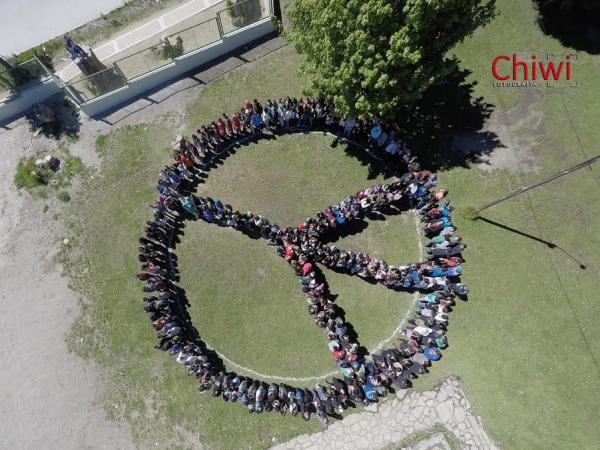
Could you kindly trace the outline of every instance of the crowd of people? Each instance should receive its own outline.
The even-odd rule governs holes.
[[[441,358],[441,351],[447,346],[446,331],[448,315],[457,298],[468,295],[468,286],[460,282],[463,245],[451,218],[452,207],[446,198],[447,192],[438,188],[436,175],[422,168],[395,130],[386,130],[380,122],[335,118],[322,99],[287,99],[277,101],[269,100],[263,105],[257,101],[248,102],[230,118],[226,113],[210,124],[202,127],[188,139],[181,138],[176,147],[174,160],[161,171],[153,220],[146,221],[140,244],[139,258],[142,269],[137,278],[144,281],[144,308],[149,314],[159,340],[157,347],[169,353],[198,379],[198,390],[208,390],[227,401],[239,403],[250,412],[276,411],[282,414],[300,415],[307,421],[313,413],[323,424],[353,404],[375,402],[391,390],[410,388],[412,379],[426,372],[431,363]],[[174,237],[181,233],[185,220],[200,220],[232,228],[267,240],[298,275],[309,313],[324,332],[329,350],[341,374],[310,389],[266,382],[227,371],[216,353],[207,347],[198,336],[186,311],[186,300],[175,281],[176,273],[172,256]],[[224,158],[232,147],[241,141],[256,140],[269,134],[307,130],[327,131],[379,152],[404,175],[389,184],[377,184],[347,197],[340,203],[324,209],[295,228],[282,228],[261,215],[238,211],[218,199],[195,196],[195,189],[217,161]],[[391,289],[420,292],[415,313],[395,347],[374,355],[361,347],[352,328],[330,294],[318,264],[382,284]],[[423,233],[431,240],[427,245],[428,260],[396,267],[375,257],[326,245],[326,237],[374,213],[382,213],[404,206],[416,209],[423,220]]]

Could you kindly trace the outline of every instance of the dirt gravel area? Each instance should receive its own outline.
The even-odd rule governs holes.
[[[3,312],[0,322],[0,338],[4,344],[2,369],[0,373],[0,416],[2,420],[0,439],[0,449],[134,449],[126,427],[107,421],[103,407],[101,375],[97,369],[66,350],[65,336],[78,312],[78,297],[68,286],[68,280],[61,276],[61,267],[54,263],[54,257],[62,244],[58,223],[43,213],[43,202],[17,190],[13,183],[14,170],[20,157],[37,153],[48,145],[47,138],[33,138],[27,124],[23,123],[9,132],[0,134],[0,148],[5,150],[0,165],[0,193],[0,295]]]
[[[0,338],[5,345],[3,367],[0,371],[0,415],[3,419],[0,429],[0,449],[136,449],[126,425],[107,420],[102,396],[104,389],[101,369],[69,352],[65,339],[78,312],[81,299],[68,285],[69,279],[62,275],[62,268],[55,258],[66,237],[60,221],[52,217],[58,208],[43,212],[44,201],[34,197],[24,190],[19,191],[12,182],[19,158],[50,152],[58,143],[42,136],[33,136],[25,119],[20,119],[0,132],[0,148],[5,149],[0,164],[0,301],[3,311],[0,321]],[[151,120],[172,109],[175,104],[182,105],[189,94],[188,90],[122,119],[115,125],[82,117],[79,141],[68,145],[72,154],[81,158],[86,167],[98,168],[100,161],[95,151],[96,138],[119,127]]]
[[[65,340],[78,313],[81,300],[80,295],[69,288],[69,282],[56,258],[66,236],[61,220],[52,217],[57,211],[60,216],[60,204],[55,199],[48,212],[44,212],[44,201],[16,188],[13,181],[18,161],[22,158],[49,152],[58,145],[57,141],[32,134],[25,118],[0,127],[0,149],[4,150],[0,163],[0,301],[3,311],[0,321],[0,338],[5,345],[0,373],[0,449],[42,449],[46,450],[97,449],[123,450],[154,447],[154,443],[134,443],[126,424],[107,419],[103,394],[105,390],[101,368],[69,351]],[[234,56],[192,76],[175,82],[117,110],[101,120],[93,120],[81,115],[78,141],[68,144],[69,151],[88,167],[98,169],[101,162],[95,150],[95,143],[98,136],[126,126],[154,120],[169,112],[174,122],[173,137],[182,131],[185,105],[197,97],[207,82],[246,62]]]
[[[505,169],[513,171],[525,170],[534,172],[538,167],[535,149],[537,140],[546,134],[546,129],[543,122],[543,101],[545,93],[542,89],[532,89],[525,91],[517,105],[507,111],[498,108],[494,110],[482,133],[459,133],[452,138],[452,147],[456,150],[467,154],[479,152],[482,147],[489,147],[491,142],[482,142],[481,136],[496,136],[499,144],[495,145],[493,151],[483,155],[482,161],[476,166],[484,170]]]

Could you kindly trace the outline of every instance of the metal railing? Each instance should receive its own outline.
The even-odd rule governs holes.
[[[248,0],[237,2],[232,0],[227,2],[230,6],[218,12],[217,15],[219,21],[221,34],[225,35],[254,23],[271,15],[271,0]]]
[[[127,85],[127,80],[117,67],[109,67],[105,69],[85,77],[66,84],[68,88],[67,92],[73,96],[78,103],[84,103],[95,98],[116,90]]]
[[[210,19],[162,38],[161,43],[141,50],[117,60],[113,63],[123,74],[128,81],[146,74],[171,63],[177,58],[218,41],[221,39],[216,18]]]
[[[23,62],[19,63],[8,69],[4,69],[0,70],[0,101],[21,90],[32,87],[42,82],[43,79],[47,78],[47,74],[44,68],[35,57]]]
[[[192,16],[173,27],[181,29],[163,37],[153,39],[154,43],[140,50],[133,48],[134,52],[119,58],[99,62],[99,66],[105,68],[89,75],[81,74],[67,83],[62,81],[35,57],[8,70],[0,71],[0,100],[21,88],[30,88],[35,80],[37,84],[49,76],[78,104],[82,104],[123,87],[133,80],[174,62],[179,58],[219,41],[230,33],[248,26],[270,16],[272,12],[272,0],[226,0]]]

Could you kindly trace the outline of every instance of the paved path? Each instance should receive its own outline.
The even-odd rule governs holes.
[[[125,0],[8,0],[0,0],[0,55],[8,55],[21,52],[82,25],[99,17],[101,13],[106,13],[122,5]]]
[[[352,450],[389,448],[418,433],[425,432],[440,424],[452,434],[462,449],[492,450],[497,448],[484,431],[480,417],[474,414],[468,401],[457,380],[451,378],[446,380],[437,388],[432,391],[421,392],[401,390],[395,397],[388,398],[379,404],[371,405],[363,412],[350,415],[329,425],[323,432],[302,435],[273,448],[279,450],[312,450],[325,449],[329,450],[344,449]],[[436,432],[413,444],[412,449],[451,448],[443,432]]]

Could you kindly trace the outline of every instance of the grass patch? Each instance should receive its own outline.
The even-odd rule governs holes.
[[[47,185],[53,176],[53,171],[50,169],[37,168],[35,165],[36,157],[22,158],[18,163],[14,180],[15,185],[20,189],[22,188],[31,189],[43,185]]]
[[[58,188],[70,186],[74,177],[83,175],[86,171],[86,169],[79,157],[73,156],[66,148],[62,150],[63,157],[62,161],[63,163],[61,169],[56,174],[52,181],[52,185],[56,188]]]
[[[476,209],[471,206],[470,206],[463,208],[459,213],[465,218],[469,220],[475,220],[479,218],[480,216]]]
[[[68,191],[62,191],[57,194],[57,199],[62,202],[69,202],[71,199],[71,197]]]
[[[45,200],[47,200],[49,197],[49,193],[48,189],[37,189],[34,191],[34,195],[39,198]]]
[[[36,167],[35,162],[41,155],[21,159],[17,166],[14,178],[14,182],[17,188],[27,190],[37,197],[46,200],[50,198],[51,194],[55,194],[58,200],[67,203],[71,198],[69,192],[63,189],[72,185],[73,179],[86,173],[87,169],[83,164],[80,158],[72,155],[66,146],[61,145],[51,153],[61,161],[59,169],[55,171],[49,168],[40,168]]]
[[[414,447],[421,441],[428,439],[437,434],[443,434],[451,450],[460,450],[460,444],[457,439],[456,436],[441,424],[437,424],[426,430],[415,433],[403,439],[398,443],[390,447],[389,450],[399,450]]]
[[[197,328],[203,331],[204,338],[236,363],[268,375],[305,377],[322,375],[337,370],[328,353],[323,334],[312,322],[306,311],[306,303],[299,294],[297,278],[270,246],[266,246],[262,240],[254,241],[234,232],[202,223],[189,223],[177,252],[183,286],[192,305],[191,314]],[[217,197],[243,211],[248,210],[264,215],[284,226],[294,226],[324,207],[338,202],[346,196],[368,186],[373,182],[364,167],[345,156],[341,148],[331,150],[332,137],[316,134],[287,136],[242,148],[209,176],[207,183],[200,187],[201,195]],[[325,270],[332,293],[340,295],[338,303],[346,312],[346,317],[354,326],[363,345],[372,348],[382,339],[390,336],[412,303],[412,296],[365,283],[358,279]],[[367,252],[397,263],[419,260],[413,213],[408,213],[373,222],[363,232],[340,240],[334,245]],[[276,338],[285,335],[294,336],[303,343],[300,351],[290,351],[288,341]],[[253,343],[254,351],[248,352],[248,341]],[[303,195],[304,186],[310,186],[308,195]]]
[[[99,152],[106,144],[107,138],[107,136],[102,134],[98,136],[96,140],[96,148]]]
[[[175,425],[201,431],[203,440],[215,448],[269,447],[273,437],[282,442],[298,433],[318,430],[318,424],[270,415],[249,421],[247,411],[195,392],[195,384],[169,357],[153,349],[154,338],[147,318],[141,309],[140,287],[133,275],[137,272],[136,245],[141,225],[151,212],[142,206],[153,197],[157,171],[170,156],[167,148],[171,138],[168,129],[158,122],[152,126],[132,127],[108,136],[112,152],[104,156],[102,176],[89,181],[84,194],[73,201],[73,215],[79,219],[71,233],[80,237],[80,245],[68,249],[82,251],[77,263],[68,265],[76,287],[89,295],[84,312],[69,340],[69,346],[84,356],[93,357],[106,366],[114,379],[108,402],[120,405],[111,412],[132,421],[137,439],[159,439],[165,435],[178,440]],[[242,364],[277,375],[319,375],[334,369],[323,337],[308,315],[295,278],[285,263],[264,243],[233,236],[225,230],[200,223],[189,223],[178,253],[183,282],[192,304],[191,311],[197,327],[210,343]],[[203,189],[243,208],[255,209],[283,223],[293,223],[335,201],[370,184],[368,169],[339,150],[331,150],[329,137],[298,136],[299,143],[289,136],[268,144],[252,145],[242,149],[210,177]],[[347,276],[327,273],[333,291],[340,294],[340,303],[356,326],[364,343],[371,345],[390,334],[406,311],[409,299],[383,288],[379,289]],[[387,227],[378,222],[370,225],[362,242],[340,242],[339,246],[358,247],[376,254],[381,248],[377,233],[393,233],[392,227],[406,236],[408,247],[400,240],[381,255],[389,259],[414,260],[416,249],[413,218],[409,215],[406,224],[398,222]],[[281,175],[280,167],[296,167],[284,190],[278,185]],[[300,350],[289,348],[288,336],[293,336],[304,344]],[[164,427],[148,421],[152,413],[165,418]],[[312,194],[307,197],[299,187],[313,185]],[[251,354],[245,345],[250,339],[255,343]],[[223,423],[229,423],[226,440],[222,432]],[[334,161],[336,173],[328,171]],[[312,167],[301,169],[311,159]],[[297,157],[304,147],[304,157]]]
[[[597,181],[600,169],[597,165],[592,171],[583,171],[488,209],[482,215],[488,219],[558,245],[554,250],[542,243],[485,222],[456,219],[468,248],[464,279],[471,284],[470,302],[453,312],[449,334],[450,346],[444,357],[444,363],[435,368],[424,384],[451,374],[459,374],[474,409],[483,416],[483,423],[493,439],[505,448],[533,448],[592,449],[600,440],[600,431],[593,425],[600,410],[600,374],[597,369],[600,358],[600,312],[589,294],[597,289],[600,258],[596,250],[600,244],[598,237],[585,231],[600,226],[600,206]],[[592,156],[600,135],[595,119],[600,113],[600,97],[591,94],[600,88],[599,57],[580,52],[578,65],[573,71],[573,79],[580,81],[580,88],[544,88],[542,104],[545,135],[539,138],[534,149],[540,168],[535,174],[497,170],[491,172],[457,167],[440,175],[442,184],[450,189],[452,199],[458,209],[481,204]],[[459,46],[455,51],[463,66],[473,71],[471,78],[478,81],[473,97],[482,96],[498,108],[508,109],[517,104],[525,93],[524,89],[497,89],[491,85],[491,61],[496,54],[513,52],[568,53],[557,40],[546,37],[535,25],[536,12],[530,2],[503,0],[497,2],[499,14],[492,23]],[[588,268],[581,271],[578,261],[584,262]],[[511,130],[513,139],[519,132]]]

